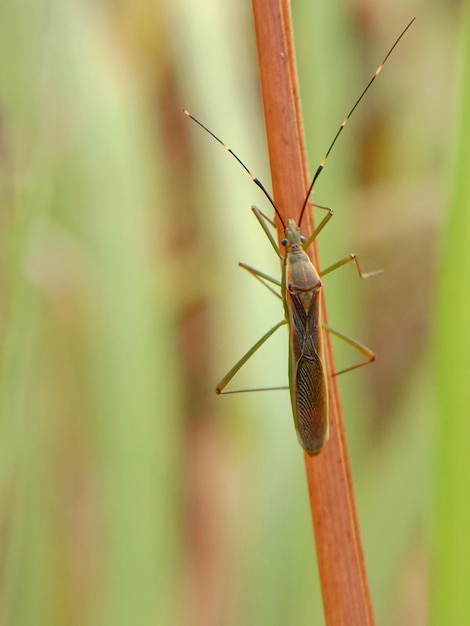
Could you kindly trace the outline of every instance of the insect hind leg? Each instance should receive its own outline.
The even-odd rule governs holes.
[[[275,387],[252,389],[233,390],[235,391],[224,391],[225,388],[243,366],[264,343],[282,326],[287,324],[285,319],[279,322],[257,341],[250,349],[232,368],[223,378],[216,387],[216,394],[224,394],[242,393],[254,391],[268,391],[282,389],[288,389],[288,387]]]
[[[334,373],[333,376],[335,376],[354,370],[372,363],[376,357],[375,353],[363,344],[340,332],[326,324],[322,324],[323,329],[342,340],[360,352],[367,359],[359,363]]]

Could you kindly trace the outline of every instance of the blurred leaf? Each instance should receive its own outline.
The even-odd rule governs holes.
[[[453,179],[446,230],[444,234],[437,292],[439,296],[437,314],[436,386],[437,390],[438,416],[435,438],[436,472],[434,511],[433,572],[432,616],[434,624],[470,624],[470,600],[467,593],[470,576],[470,493],[468,487],[470,472],[470,457],[469,453],[470,425],[468,414],[470,403],[470,386],[468,382],[470,367],[470,294],[468,276],[470,268],[470,150],[470,35],[470,16],[467,6],[462,52],[461,68],[462,74],[459,113],[457,119],[456,151],[453,163]]]
[[[2,523],[8,537],[3,576],[2,624],[145,624],[167,622],[174,605],[175,556],[173,484],[179,404],[174,400],[175,368],[167,269],[150,233],[163,225],[160,210],[167,204],[164,180],[165,161],[158,140],[155,147],[149,139],[156,133],[136,82],[128,81],[112,37],[96,13],[87,13],[80,2],[19,2],[3,3],[0,40],[4,167],[3,194],[10,201],[4,208],[3,259],[6,264],[3,343],[0,389]]]

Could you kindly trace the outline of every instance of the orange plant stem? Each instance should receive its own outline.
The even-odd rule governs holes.
[[[323,451],[318,457],[305,457],[307,477],[315,536],[326,623],[330,626],[373,626],[374,619],[359,528],[337,379],[329,377],[330,427],[330,438]],[[274,198],[277,206],[286,224],[288,218],[298,218],[310,180],[302,124],[289,0],[253,0],[259,66]],[[326,333],[325,341],[328,372],[334,371],[333,355],[330,339]],[[303,224],[306,237],[313,231],[313,222],[310,214]],[[317,247],[312,245],[312,259],[316,267],[320,267]],[[326,322],[326,311],[323,300],[323,318]]]

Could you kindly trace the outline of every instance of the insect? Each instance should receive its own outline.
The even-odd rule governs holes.
[[[351,262],[355,264],[359,278],[368,278],[382,272],[363,274],[356,255],[352,254],[321,271],[317,271],[306,252],[309,247],[333,216],[333,211],[325,206],[313,205],[328,212],[308,239],[301,234],[301,226],[314,186],[325,165],[332,148],[358,105],[383,68],[392,52],[414,21],[414,18],[400,34],[341,124],[316,172],[308,189],[297,223],[294,219],[283,220],[271,196],[263,185],[232,150],[211,131],[185,109],[185,114],[205,130],[235,158],[268,199],[283,227],[285,235],[281,242],[283,253],[278,246],[270,229],[276,224],[256,207],[251,208],[281,261],[282,277],[281,282],[243,263],[238,264],[283,301],[284,318],[259,339],[256,343],[232,368],[222,379],[216,387],[216,393],[222,394],[279,389],[289,389],[295,426],[299,442],[309,456],[320,454],[328,438],[328,384],[324,358],[323,331],[333,334],[356,348],[366,359],[333,375],[356,369],[372,362],[375,358],[374,353],[363,345],[322,322],[321,311],[322,278],[327,274]],[[226,386],[249,359],[283,325],[288,325],[289,342],[288,387],[280,387],[226,391]],[[280,295],[272,286],[280,288]]]

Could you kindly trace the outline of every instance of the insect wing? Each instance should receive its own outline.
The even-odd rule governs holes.
[[[316,455],[321,451],[328,438],[328,398],[326,376],[322,359],[322,349],[319,298],[319,292],[313,292],[301,294],[286,291],[286,303],[290,319],[290,362],[291,398],[295,424],[299,442],[309,455]]]

